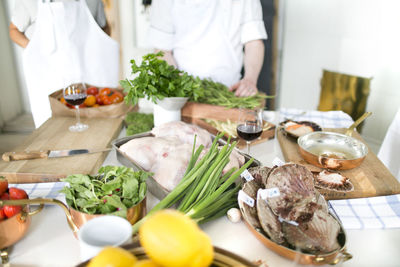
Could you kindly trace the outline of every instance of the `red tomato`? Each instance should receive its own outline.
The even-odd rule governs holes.
[[[104,105],[109,105],[113,103],[109,95],[103,95],[102,100]]]
[[[102,96],[103,95],[98,94],[94,97],[96,97],[96,103],[100,105],[103,105]]]
[[[114,103],[118,103],[122,102],[123,98],[124,98],[122,94],[121,93],[117,91],[113,91],[113,93],[110,97],[111,102]]]
[[[98,88],[93,86],[94,87],[89,87],[87,90],[87,94],[90,95],[97,95],[99,92]]]
[[[8,183],[7,179],[4,179],[6,178],[0,176],[0,195],[2,195],[5,191],[6,193],[6,191],[8,187]]]
[[[4,214],[5,214],[7,218],[10,218],[19,213],[22,209],[22,207],[20,206],[9,206],[7,205],[3,207]]]
[[[9,200],[10,198],[8,193],[3,193],[0,197],[1,200]]]
[[[0,207],[0,221],[4,220],[6,217],[6,216],[4,212],[3,207]]]
[[[22,189],[12,187],[10,188],[9,189],[9,193],[10,199],[14,200],[23,199],[27,199],[28,197],[27,193]]]
[[[110,88],[104,88],[100,90],[99,94],[102,95],[107,95],[111,93],[112,92]]]

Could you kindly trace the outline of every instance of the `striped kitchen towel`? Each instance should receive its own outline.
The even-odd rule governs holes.
[[[353,122],[353,120],[350,115],[342,111],[325,111],[305,110],[289,108],[281,108],[279,111],[279,121],[281,122],[285,120],[290,119],[297,121],[310,121],[318,124],[323,128],[346,128],[350,126]]]
[[[345,229],[381,229],[400,228],[400,195],[392,195],[390,196],[376,197],[344,200],[333,200],[329,201],[331,205],[340,219]]]
[[[10,184],[9,187],[14,187],[22,189],[26,191],[30,199],[39,198],[54,198],[64,202],[65,204],[65,196],[64,194],[59,192],[62,188],[68,184],[69,183],[63,182],[52,182],[48,183],[38,183],[16,184]]]

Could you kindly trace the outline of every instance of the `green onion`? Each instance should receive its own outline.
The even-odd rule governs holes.
[[[241,185],[232,186],[242,172],[251,165],[254,159],[252,158],[237,170],[233,169],[229,170],[225,175],[221,175],[223,170],[229,161],[229,157],[236,145],[236,141],[230,144],[230,140],[219,150],[217,141],[225,134],[221,133],[215,138],[211,147],[205,155],[199,161],[199,156],[203,149],[203,145],[196,149],[194,144],[191,158],[184,176],[178,185],[163,199],[143,218],[133,225],[133,233],[137,233],[140,227],[147,218],[156,211],[170,207],[176,203],[180,202],[177,209],[193,219],[199,223],[203,223],[222,216],[231,208],[237,206],[237,194]]]

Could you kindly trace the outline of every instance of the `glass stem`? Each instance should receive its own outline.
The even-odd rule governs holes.
[[[75,106],[76,112],[77,125],[81,124],[80,123],[80,113],[79,106]]]
[[[250,154],[250,141],[246,141],[247,153],[249,156]]]

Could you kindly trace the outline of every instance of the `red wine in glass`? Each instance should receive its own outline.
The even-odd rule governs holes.
[[[66,95],[65,98],[64,98],[67,103],[74,106],[78,106],[82,104],[85,100],[87,96],[85,95],[87,94],[78,94],[74,95],[75,94],[71,95]]]
[[[262,132],[262,127],[261,127],[257,125],[253,125],[249,124],[245,125],[246,124],[241,124],[237,126],[237,132],[239,136],[240,137],[245,140],[247,141],[251,141],[256,139],[261,136]]]
[[[263,129],[262,110],[260,109],[251,110],[245,109],[240,109],[239,112],[237,131],[238,136],[246,141],[247,153],[250,153],[250,145],[251,141],[256,139],[261,136]]]
[[[67,86],[63,91],[63,95],[66,102],[71,105],[75,106],[75,109],[77,122],[76,124],[69,127],[69,130],[73,132],[81,132],[86,130],[90,127],[89,126],[80,122],[80,116],[79,105],[81,105],[85,100],[87,96],[86,89],[86,85],[83,83],[77,83]]]

